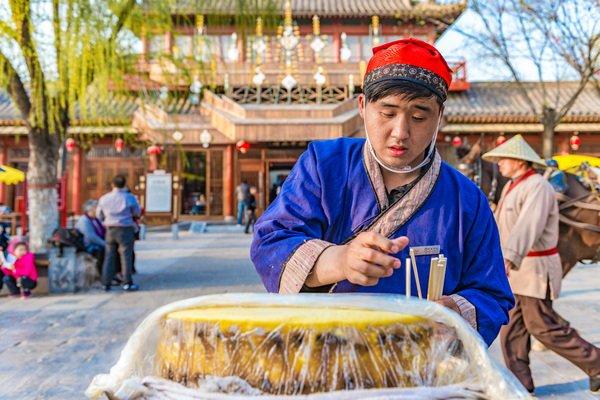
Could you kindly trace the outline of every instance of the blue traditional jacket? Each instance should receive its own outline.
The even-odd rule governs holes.
[[[453,297],[465,318],[481,335],[488,345],[495,339],[501,326],[508,321],[508,312],[514,305],[514,300],[505,272],[497,227],[485,196],[474,184],[456,170],[442,161],[438,153],[427,171],[403,198],[389,205],[380,167],[367,149],[368,145],[364,139],[344,138],[312,142],[299,159],[284,184],[279,195],[258,220],[255,226],[255,234],[251,249],[251,258],[267,290],[279,293],[297,293],[303,290],[304,283],[320,255],[327,247],[346,243],[363,231],[374,231],[391,238],[406,236],[411,240],[409,246],[395,255],[402,261],[409,257],[409,248],[413,248],[420,255],[416,257],[419,280],[426,297],[431,257],[437,257],[438,251],[448,259],[443,294]],[[405,277],[400,268],[389,277],[380,279],[376,286],[361,286],[343,280],[327,289],[334,293],[360,292],[405,294]],[[416,294],[416,284],[413,278],[411,294]]]

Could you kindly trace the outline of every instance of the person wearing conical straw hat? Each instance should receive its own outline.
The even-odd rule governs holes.
[[[559,231],[559,212],[553,189],[549,182],[536,172],[534,167],[546,167],[545,163],[528,144],[521,135],[517,135],[482,156],[484,160],[498,163],[500,173],[511,180],[504,188],[495,213],[498,225],[506,271],[516,300],[516,306],[511,310],[509,323],[501,329],[500,340],[506,365],[530,392],[535,391],[529,364],[530,339],[532,335],[548,348],[575,364],[590,376],[590,390],[597,391],[600,387],[600,349],[584,340],[565,320],[554,311],[552,301],[558,297],[560,291],[562,272],[557,246]]]
[[[436,148],[437,138],[452,77],[452,71],[438,50],[430,44],[418,39],[406,38],[375,47],[363,81],[363,92],[358,98],[358,111],[363,119],[365,137],[312,141],[298,160],[275,200],[257,221],[250,254],[255,267],[268,291],[279,293],[318,292],[345,293],[385,293],[426,298],[430,289],[419,284],[427,282],[433,259],[443,254],[447,264],[443,286],[435,289],[437,302],[461,315],[490,344],[494,341],[514,302],[504,267],[497,228],[486,198],[476,186],[453,167],[443,162]],[[409,256],[411,260],[398,270]]]

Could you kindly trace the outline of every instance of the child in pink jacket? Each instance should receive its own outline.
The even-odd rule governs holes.
[[[26,242],[17,242],[9,245],[7,258],[0,251],[0,262],[3,275],[4,273],[3,282],[8,288],[12,296],[17,296],[20,294],[22,298],[26,298],[30,296],[31,290],[35,288],[37,284],[38,275],[35,265],[35,258],[33,253],[29,252]]]

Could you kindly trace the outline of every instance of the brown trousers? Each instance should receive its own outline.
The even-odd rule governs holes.
[[[528,391],[534,391],[534,385],[529,364],[529,353],[531,348],[530,337],[532,335],[548,348],[574,364],[590,376],[595,377],[600,375],[600,349],[586,341],[552,308],[552,302],[548,293],[545,300],[526,296],[515,295],[516,305],[510,312],[508,325],[502,327],[500,334],[500,341],[506,365],[515,375]]]

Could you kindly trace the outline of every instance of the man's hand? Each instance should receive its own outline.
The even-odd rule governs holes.
[[[377,233],[371,232],[362,232],[347,245],[342,253],[341,267],[345,279],[354,284],[365,286],[375,286],[381,278],[388,277],[392,275],[394,269],[398,269],[401,265],[401,261],[389,254],[397,253],[406,247],[409,241],[407,237],[401,237],[394,239],[390,239]]]
[[[506,276],[508,277],[510,276],[510,272],[512,269],[516,269],[516,267],[514,263],[507,259],[504,259],[505,269]]]
[[[436,300],[435,302],[439,304],[460,314],[460,310],[458,306],[454,300],[449,296],[445,296],[445,295]]]

